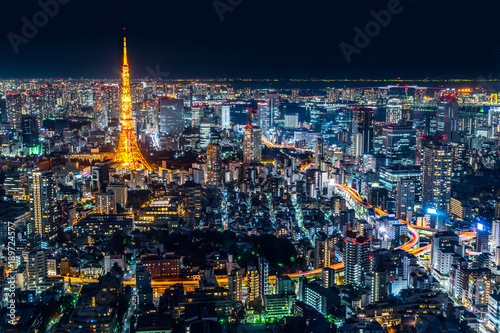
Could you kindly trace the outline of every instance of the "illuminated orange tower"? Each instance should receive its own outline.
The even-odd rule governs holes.
[[[117,150],[114,157],[114,162],[120,163],[123,169],[135,170],[140,169],[147,169],[148,171],[152,171],[151,167],[145,159],[138,146],[134,127],[135,123],[132,112],[132,104],[130,90],[130,81],[129,66],[127,56],[126,38],[124,38],[124,51],[122,71],[122,79],[123,83],[122,92],[122,107],[120,124],[121,126],[121,130]]]

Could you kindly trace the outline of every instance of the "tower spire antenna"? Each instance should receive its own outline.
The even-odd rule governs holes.
[[[124,31],[124,36],[123,38],[124,42],[124,46],[123,61],[123,65],[128,65],[127,50],[126,39],[125,32],[125,28],[123,29]]]

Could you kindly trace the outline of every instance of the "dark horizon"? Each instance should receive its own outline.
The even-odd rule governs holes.
[[[127,34],[132,78],[143,78],[157,72],[157,67],[171,79],[205,78],[296,79],[316,78],[337,79],[379,78],[383,79],[408,78],[462,78],[500,77],[500,44],[496,40],[496,13],[500,8],[498,3],[486,5],[480,2],[464,8],[451,1],[443,1],[437,4],[431,1],[389,0],[365,1],[357,3],[334,3],[305,5],[298,1],[267,3],[263,1],[208,1],[165,3],[145,0],[133,8],[115,0],[104,3],[96,1],[59,0],[57,11],[49,6],[53,17],[36,15],[43,9],[35,0],[25,4],[10,2],[3,5],[9,15],[0,24],[4,36],[0,42],[4,51],[0,56],[0,78],[120,78],[121,46],[124,26]],[[376,21],[373,13],[387,11],[390,7],[394,10],[389,19],[382,14],[379,18],[385,27],[378,23],[369,41],[355,42],[356,26],[366,34],[366,25]],[[22,32],[24,16],[32,24],[35,16],[42,20],[33,37],[26,39]],[[340,44],[348,45],[348,56],[343,54]],[[54,3],[50,0],[43,0],[39,3]],[[219,14],[214,4],[218,4]]]

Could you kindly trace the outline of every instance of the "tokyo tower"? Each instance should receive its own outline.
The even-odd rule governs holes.
[[[135,170],[142,169],[146,169],[151,172],[152,168],[145,159],[138,146],[134,127],[135,123],[132,113],[132,105],[130,89],[130,81],[129,66],[127,56],[126,38],[124,36],[124,52],[122,70],[122,79],[123,83],[122,92],[122,97],[121,120],[120,119],[121,130],[118,145],[114,158],[114,162],[119,163],[123,169]]]

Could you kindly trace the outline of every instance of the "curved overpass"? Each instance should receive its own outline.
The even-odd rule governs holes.
[[[423,234],[427,236],[431,236],[440,230],[431,228],[419,226],[411,225],[406,221],[401,222],[408,225],[408,231],[413,237],[406,243],[397,248],[418,256],[430,251],[432,245],[427,245],[422,247],[418,246],[420,241],[420,234]],[[350,195],[353,199],[368,209],[374,208],[373,207],[365,202],[363,200],[357,191],[349,187],[344,185],[336,184],[336,187],[344,191]],[[472,239],[476,237],[476,233],[472,231],[467,231],[459,233],[460,243],[466,243]],[[387,216],[387,213],[375,207],[374,210],[377,215],[382,216]]]
[[[344,185],[336,184],[337,188],[341,189],[347,193],[355,200],[360,204],[364,206],[365,208],[370,209],[374,208],[375,213],[380,216],[387,216],[386,212],[372,206],[363,201],[363,200],[357,191],[349,187]],[[413,248],[419,244],[420,238],[420,234],[415,230],[418,229],[414,226],[411,226],[406,220],[401,222],[408,225],[408,231],[412,236],[408,242],[395,249],[400,249],[409,252]]]

